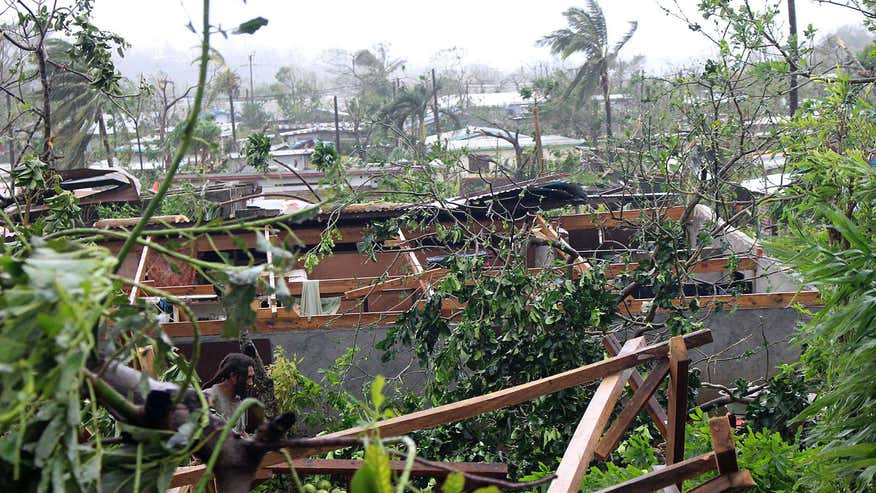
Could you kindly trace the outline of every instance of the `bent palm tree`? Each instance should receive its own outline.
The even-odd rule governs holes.
[[[54,142],[54,148],[59,149],[63,159],[56,164],[62,169],[70,169],[86,166],[85,157],[96,123],[107,158],[107,163],[112,167],[112,151],[107,134],[104,113],[108,97],[82,77],[69,70],[54,67],[50,69],[52,84],[51,100],[58,125]],[[75,60],[70,59],[68,52],[71,46],[68,42],[61,40],[49,40],[46,45],[51,58],[72,69],[78,70]]]
[[[417,153],[422,151],[422,145],[426,115],[432,96],[431,90],[425,84],[421,83],[411,88],[402,87],[394,100],[383,107],[379,114],[380,118],[394,127],[400,136],[404,134],[405,121],[410,118],[411,124],[411,130]]]
[[[232,133],[232,149],[237,148],[237,137],[234,104],[234,96],[238,93],[241,83],[239,75],[231,69],[227,67],[218,74],[215,82],[217,91],[223,92],[228,95]]]
[[[609,140],[612,136],[612,123],[608,69],[617,57],[620,49],[626,44],[636,31],[637,22],[630,22],[630,28],[613,48],[609,49],[608,38],[604,14],[597,1],[589,0],[586,9],[575,7],[570,8],[563,14],[567,21],[569,27],[555,31],[539,40],[538,44],[550,47],[552,53],[560,55],[563,60],[576,53],[582,53],[587,57],[587,61],[578,70],[564,93],[565,99],[575,95],[576,104],[580,106],[585,98],[593,94],[597,86],[601,86],[606,114],[606,136]]]

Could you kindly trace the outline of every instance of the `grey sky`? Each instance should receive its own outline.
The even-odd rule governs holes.
[[[292,62],[318,65],[321,52],[332,49],[358,50],[382,42],[390,46],[392,55],[409,60],[410,71],[429,66],[436,51],[454,47],[462,47],[466,63],[480,63],[509,71],[535,61],[551,59],[547,49],[534,45],[540,37],[565,25],[562,12],[570,6],[585,4],[571,0],[510,1],[506,0],[445,0],[438,2],[390,0],[247,0],[215,0],[212,15],[215,23],[231,28],[241,21],[260,15],[269,19],[269,24],[252,36],[214,37],[214,46],[225,55],[231,65],[244,65],[249,52],[255,53],[255,80],[270,81],[277,67]],[[176,74],[186,70],[194,56],[197,37],[184,27],[190,19],[199,26],[201,2],[196,0],[97,0],[95,10],[96,24],[123,34],[132,45],[129,58],[119,65],[128,77],[136,76],[136,72],[151,73],[161,68]],[[684,24],[662,12],[656,0],[601,0],[612,39],[617,39],[627,28],[628,21],[639,21],[639,30],[621,54],[626,58],[641,54],[647,57],[649,70],[656,71],[686,63],[707,53],[708,45],[701,36],[688,30]],[[798,22],[801,28],[812,22],[823,34],[845,25],[859,23],[859,17],[845,9],[820,5],[810,0],[798,0]],[[695,16],[696,0],[678,0],[683,9]],[[240,67],[245,78],[247,69]]]

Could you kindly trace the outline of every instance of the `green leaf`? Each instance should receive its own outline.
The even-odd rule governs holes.
[[[372,403],[374,407],[375,411],[379,411],[383,403],[385,398],[383,394],[383,390],[385,383],[385,378],[381,375],[377,375],[373,381],[371,385],[371,395]]]
[[[371,467],[367,462],[354,473],[351,482],[351,493],[380,493],[376,486],[375,475]]]
[[[476,489],[473,493],[501,493],[501,492],[498,487],[494,486],[486,486],[488,487],[484,487]]]
[[[244,22],[240,24],[238,28],[234,32],[234,34],[253,34],[262,27],[268,24],[268,20],[260,16]]]
[[[460,472],[451,472],[446,478],[444,482],[441,487],[443,493],[462,493],[464,487],[465,479],[464,475]]]

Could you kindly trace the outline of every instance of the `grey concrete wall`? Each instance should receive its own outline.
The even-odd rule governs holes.
[[[375,347],[387,332],[386,328],[363,327],[356,329],[339,329],[300,331],[272,334],[270,338],[273,344],[282,346],[287,356],[301,359],[300,370],[308,377],[319,382],[322,377],[318,370],[332,366],[336,360],[345,354],[348,348],[356,346],[360,348],[353,361],[353,365],[344,376],[343,387],[358,397],[362,397],[363,385],[368,385],[377,374],[386,377],[390,385],[400,385],[405,388],[416,389],[423,381],[423,376],[411,353],[401,352],[395,359],[385,363],[381,360],[383,352]]]
[[[798,325],[807,321],[805,316],[790,308],[771,308],[767,309],[748,309],[713,313],[704,320],[705,327],[712,330],[714,343],[691,350],[689,355],[694,366],[701,370],[702,380],[729,386],[738,378],[756,381],[773,376],[777,365],[795,361],[799,356],[799,350],[787,342],[796,332]],[[318,382],[323,378],[319,370],[329,367],[351,347],[357,346],[361,349],[356,355],[352,366],[344,377],[343,387],[357,397],[363,397],[363,389],[379,374],[387,378],[391,387],[397,386],[414,391],[422,387],[425,377],[411,353],[401,352],[395,360],[385,363],[381,360],[382,352],[375,346],[386,334],[387,328],[364,327],[357,329],[339,328],[327,330],[298,331],[266,335],[273,347],[282,346],[287,356],[302,360],[298,368],[307,376]],[[704,391],[700,395],[706,399],[715,396],[714,392]],[[204,337],[203,342],[208,343],[223,339],[216,337]],[[263,338],[258,334],[252,334],[253,338]],[[188,338],[177,342],[189,342]]]
[[[714,343],[690,351],[691,362],[702,371],[702,380],[729,386],[738,378],[755,381],[774,376],[776,365],[796,361],[800,351],[788,342],[796,332],[798,325],[807,321],[805,316],[791,308],[770,308],[766,309],[744,309],[712,313],[704,321],[705,327],[712,330]],[[407,370],[400,385],[415,391],[423,381],[424,376],[410,353],[401,353],[396,360],[386,363],[381,362],[382,352],[374,346],[386,333],[386,328],[363,328],[359,329],[339,329],[295,332],[270,335],[271,343],[281,345],[289,356],[296,355],[302,359],[301,369],[308,377],[320,380],[319,369],[328,367],[350,347],[355,344],[361,348],[345,381],[345,388],[359,395],[363,384],[367,384],[379,373],[390,379]]]
[[[799,325],[807,321],[807,317],[791,308],[770,308],[766,309],[743,309],[713,313],[704,320],[705,327],[712,330],[714,342],[705,346],[691,350],[689,354],[691,360],[701,371],[701,380],[729,386],[738,378],[744,378],[750,381],[762,380],[776,374],[776,365],[796,361],[799,357],[799,349],[789,343],[789,339],[795,334]]]

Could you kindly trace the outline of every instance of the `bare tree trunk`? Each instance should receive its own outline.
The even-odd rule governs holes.
[[[96,120],[97,120],[100,138],[105,150],[108,167],[113,167],[113,159],[112,150],[108,139],[108,135],[106,129],[105,120],[103,116],[103,103],[98,104]],[[141,171],[142,169],[142,161],[141,163]],[[138,140],[138,147],[139,145],[139,138]]]
[[[158,123],[158,145],[161,149],[161,165],[167,169],[167,146],[164,145],[164,141],[167,135],[167,112],[169,111],[167,107],[167,80],[163,81],[159,80],[158,83],[161,87],[161,116]]]
[[[234,109],[233,96],[233,91],[229,90],[228,94],[229,98],[230,111],[231,115],[232,135],[232,144],[231,149],[233,150],[237,148],[237,140],[236,125]]]
[[[436,77],[434,67],[431,71],[432,80],[433,100],[433,109],[435,124],[435,131],[439,145],[440,145],[441,137],[438,100],[438,88],[436,82]]]
[[[44,140],[41,158],[44,162],[51,164],[54,159],[52,148],[52,138],[51,99],[51,88],[48,80],[47,65],[47,54],[44,44],[44,35],[41,34],[36,52],[38,65],[38,69],[42,91],[43,100],[42,109],[43,134]]]
[[[8,131],[9,139],[8,147],[9,155],[9,160],[10,166],[13,166],[15,162],[15,145],[14,128],[12,120],[11,99],[10,95],[8,93],[6,96],[7,116],[7,120],[9,123]]]
[[[539,116],[539,109],[537,97],[535,97],[534,102],[533,114],[534,120],[536,154],[537,166],[537,176],[541,176],[545,173],[544,165],[544,161],[540,127]]]
[[[789,116],[793,117],[798,107],[798,93],[796,71],[798,70],[797,63],[798,52],[797,33],[796,7],[795,0],[788,0],[788,7],[790,43],[790,54],[792,58],[792,62],[789,67],[791,75],[789,81],[790,86],[789,97]]]
[[[139,129],[139,114],[138,118],[135,122],[135,131],[137,143],[138,151],[139,162],[141,171],[143,171],[144,167],[143,160],[143,151],[141,141],[141,135]]]
[[[608,73],[607,62],[604,61],[602,66],[601,79],[601,83],[603,92],[605,113],[606,118],[605,122],[606,130],[606,162],[611,163],[612,159],[611,147],[612,133],[612,118],[610,98],[610,91]]]
[[[601,84],[603,93],[605,114],[606,118],[605,122],[606,136],[609,141],[612,137],[612,117],[610,99],[610,90],[607,70],[607,66],[603,65],[601,76]]]

